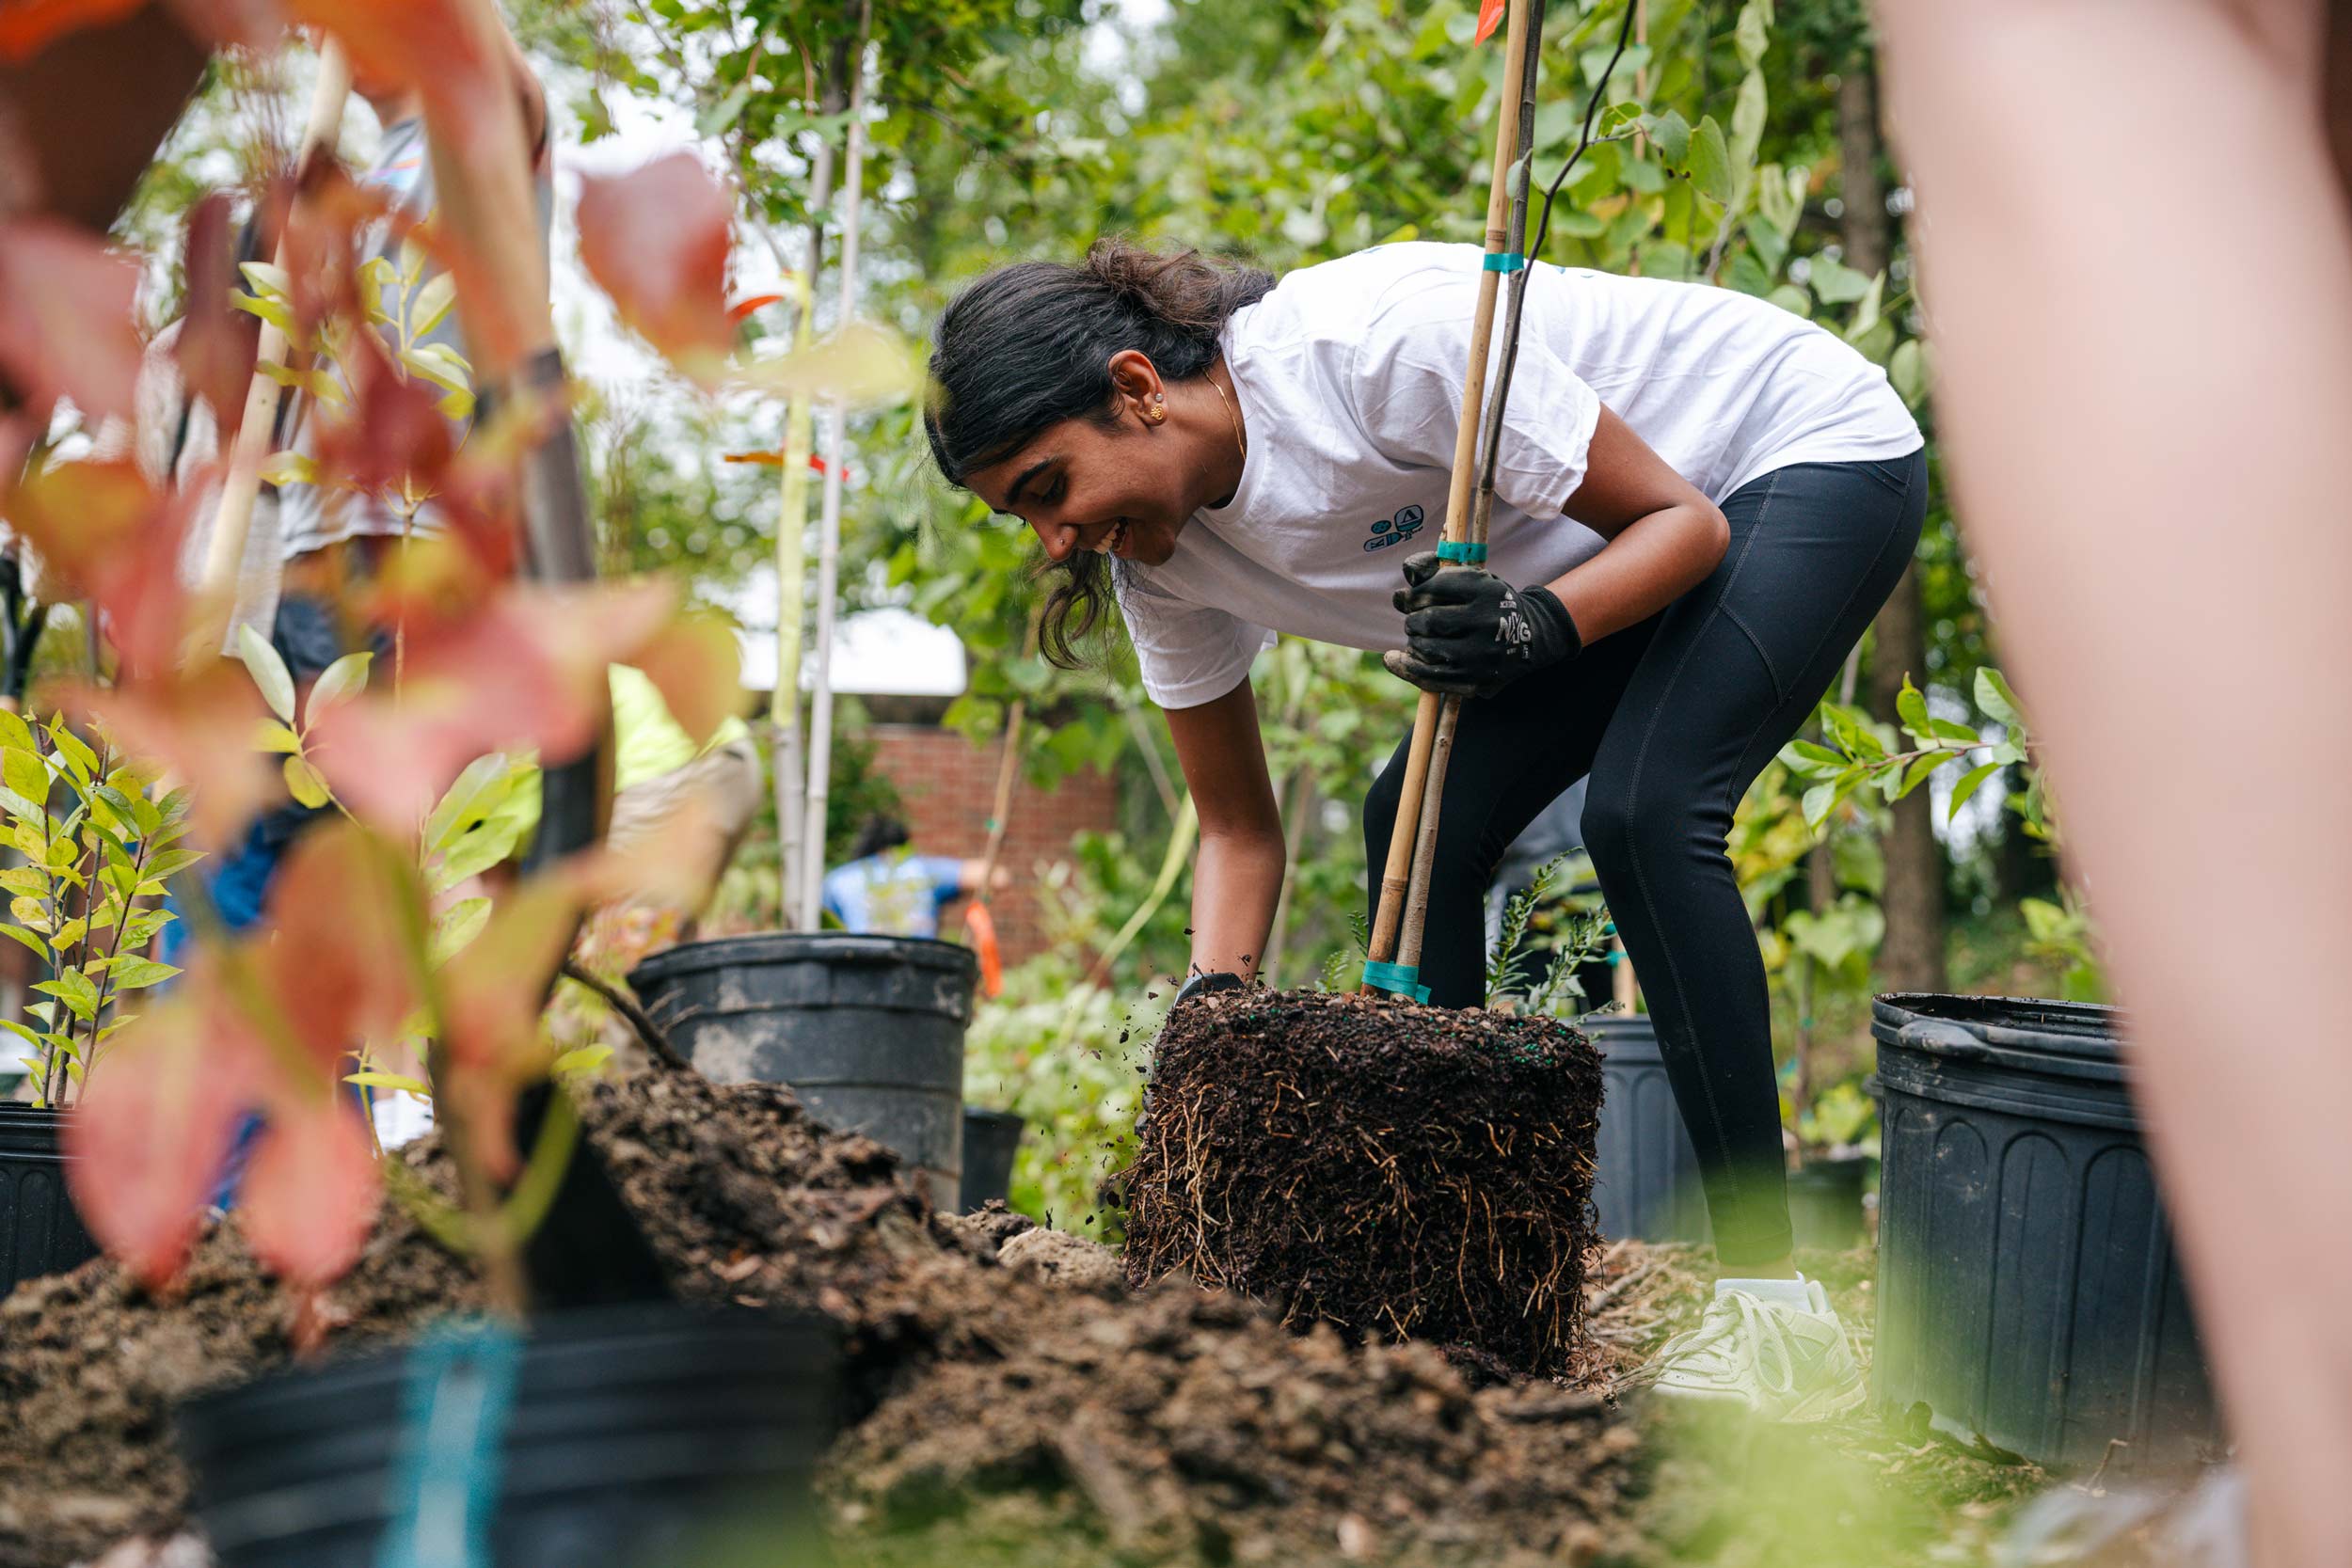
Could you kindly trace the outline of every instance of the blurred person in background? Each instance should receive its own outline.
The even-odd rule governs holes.
[[[937,939],[942,910],[952,900],[977,891],[988,873],[982,861],[914,854],[909,847],[910,833],[902,820],[878,814],[865,823],[851,849],[851,861],[827,873],[822,883],[823,911],[849,931]],[[1000,866],[989,880],[999,889],[1009,883],[1009,874]]]
[[[2343,1155],[2344,1108],[2352,1099],[2342,974],[2352,934],[2352,839],[2344,821],[2352,747],[2341,686],[2352,562],[2340,459],[2352,419],[2352,5],[2307,0],[2187,0],[2151,8],[2057,0],[1879,0],[1891,127],[1916,189],[1915,238],[1941,372],[1937,406],[1962,516],[2065,813],[2067,860],[2097,911],[2117,991],[2130,1009],[2136,1086],[2245,1473],[2217,1475],[2153,1525],[2141,1498],[2056,1493],[2013,1560],[2313,1568],[2352,1562],[2352,1344],[2345,1309],[2352,1297],[2352,1170]],[[2211,949],[2216,912],[2261,942],[2260,970],[2242,986],[2217,988],[2193,958]],[[2217,811],[2236,827],[2229,854],[2182,862],[2179,824]],[[2222,209],[2200,207],[2197,192],[2228,192]],[[2215,212],[2226,212],[2228,244],[2212,243]]]

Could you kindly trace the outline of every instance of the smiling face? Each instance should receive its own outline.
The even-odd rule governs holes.
[[[1204,425],[1195,399],[1164,385],[1147,356],[1129,351],[1110,361],[1116,397],[1106,419],[1073,418],[1049,426],[1015,451],[965,476],[964,483],[994,510],[1029,523],[1050,560],[1059,564],[1080,550],[1158,566],[1171,558],[1179,535],[1194,512],[1230,493],[1238,464],[1230,427]],[[1192,388],[1203,399],[1216,395],[1205,388]]]

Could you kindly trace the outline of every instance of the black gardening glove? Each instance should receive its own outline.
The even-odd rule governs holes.
[[[1546,587],[1517,588],[1480,568],[1443,569],[1437,554],[1422,551],[1402,563],[1407,586],[1393,596],[1397,610],[1406,615],[1406,649],[1385,653],[1383,662],[1391,673],[1422,689],[1453,695],[1491,697],[1521,675],[1571,659],[1581,650],[1581,639],[1566,609]]]
[[[1195,972],[1189,975],[1171,1002],[1170,1011],[1198,996],[1245,989],[1247,983],[1238,975],[1229,972]]]

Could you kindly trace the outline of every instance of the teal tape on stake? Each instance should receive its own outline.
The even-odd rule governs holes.
[[[1484,270],[1506,274],[1521,270],[1526,266],[1526,258],[1522,253],[1486,253],[1483,262]]]
[[[1417,967],[1391,963],[1383,963],[1367,960],[1363,966],[1363,982],[1373,988],[1425,1004],[1429,998],[1429,989],[1417,983]]]
[[[421,1339],[409,1354],[390,1503],[392,1516],[376,1556],[377,1568],[490,1568],[489,1527],[502,1491],[503,1447],[517,1379],[521,1339],[512,1329],[494,1323],[472,1323],[440,1329]]]
[[[1440,542],[1437,552],[1440,560],[1473,564],[1483,564],[1487,558],[1487,546],[1482,542]]]

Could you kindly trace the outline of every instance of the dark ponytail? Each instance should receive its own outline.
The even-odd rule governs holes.
[[[958,293],[940,319],[930,366],[931,384],[925,410],[926,432],[942,475],[961,487],[970,474],[1016,451],[1056,422],[1074,418],[1112,419],[1115,392],[1106,363],[1119,351],[1139,350],[1171,384],[1201,376],[1215,359],[1223,325],[1236,310],[1263,297],[1276,284],[1271,273],[1205,257],[1194,249],[1162,255],[1116,238],[1098,239],[1079,266],[1036,261],[1003,266]],[[1041,613],[1040,646],[1050,661],[1065,669],[1081,663],[1073,648],[1100,626],[1111,597],[1107,557],[1077,551],[1064,564]]]

